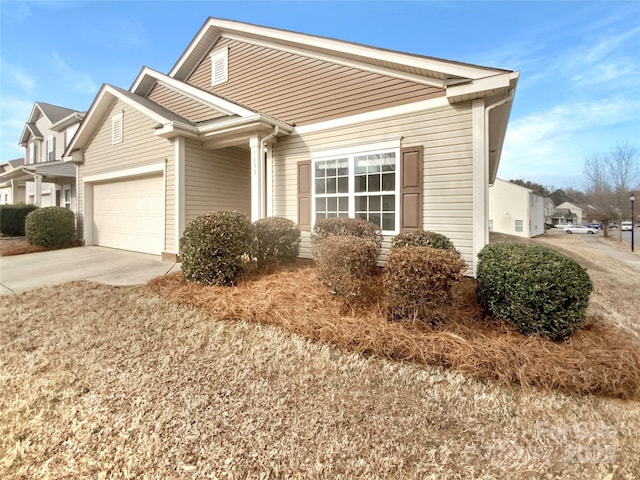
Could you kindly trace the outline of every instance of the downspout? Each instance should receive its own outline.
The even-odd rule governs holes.
[[[261,164],[261,170],[264,174],[262,179],[263,183],[263,200],[261,203],[261,218],[266,217],[267,207],[266,208],[267,198],[266,160],[264,157],[265,151],[264,149],[268,141],[277,136],[279,132],[279,126],[276,125],[271,133],[265,137],[260,141],[259,157]]]

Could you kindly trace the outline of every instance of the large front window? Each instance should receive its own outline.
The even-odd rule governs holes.
[[[327,158],[318,158],[314,160],[314,220],[332,217],[348,217],[365,219],[379,226],[384,233],[397,234],[399,217],[397,208],[399,204],[398,193],[398,165],[399,151],[395,149],[335,156]]]

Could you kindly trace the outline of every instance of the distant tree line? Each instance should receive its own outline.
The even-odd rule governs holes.
[[[633,191],[639,199],[637,205],[636,213],[640,214],[640,163],[637,149],[626,142],[619,142],[607,153],[596,153],[586,156],[584,163],[585,192],[571,188],[564,189],[547,186],[521,179],[510,180],[510,182],[527,188],[540,195],[551,198],[556,206],[566,202],[570,202],[582,208],[586,219],[601,222],[606,225],[611,222],[617,222],[631,218],[629,195]],[[637,217],[633,221],[637,221]]]

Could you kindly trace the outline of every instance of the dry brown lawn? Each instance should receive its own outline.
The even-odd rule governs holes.
[[[10,256],[43,251],[47,250],[46,248],[32,245],[28,243],[25,237],[0,237],[0,256]]]
[[[640,478],[640,402],[496,384],[447,369],[356,353],[289,333],[285,329],[243,321],[222,321],[198,309],[170,302],[145,287],[115,287],[75,282],[0,298],[0,478],[400,478],[629,479]],[[638,339],[640,329],[636,321],[640,306],[638,273],[620,262],[604,257],[576,237],[538,240],[557,243],[582,259],[596,285],[589,314],[624,329],[630,339]],[[311,288],[311,277],[296,285],[301,296]]]

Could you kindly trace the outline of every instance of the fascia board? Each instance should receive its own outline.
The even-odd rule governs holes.
[[[452,98],[469,95],[509,88],[511,84],[511,78],[510,74],[506,73],[473,80],[474,81],[464,84],[451,86],[447,88],[447,98]]]
[[[218,122],[207,125],[208,124],[203,125],[198,128],[199,133],[204,136],[235,130],[239,128],[256,127],[266,127],[271,128],[278,126],[281,132],[288,134],[293,130],[293,126],[286,123],[261,114],[255,114],[250,117],[234,118],[222,122]]]
[[[51,126],[50,129],[54,131],[60,131],[65,128],[75,123],[79,123],[85,117],[80,113],[74,112]]]
[[[222,111],[228,115],[237,115],[243,117],[251,116],[256,113],[227,100],[221,98],[213,94],[208,93],[181,81],[174,79],[152,69],[145,67],[132,87],[130,91],[137,94],[137,89],[143,82],[147,78],[152,78],[156,81],[193,99],[218,110]]]

